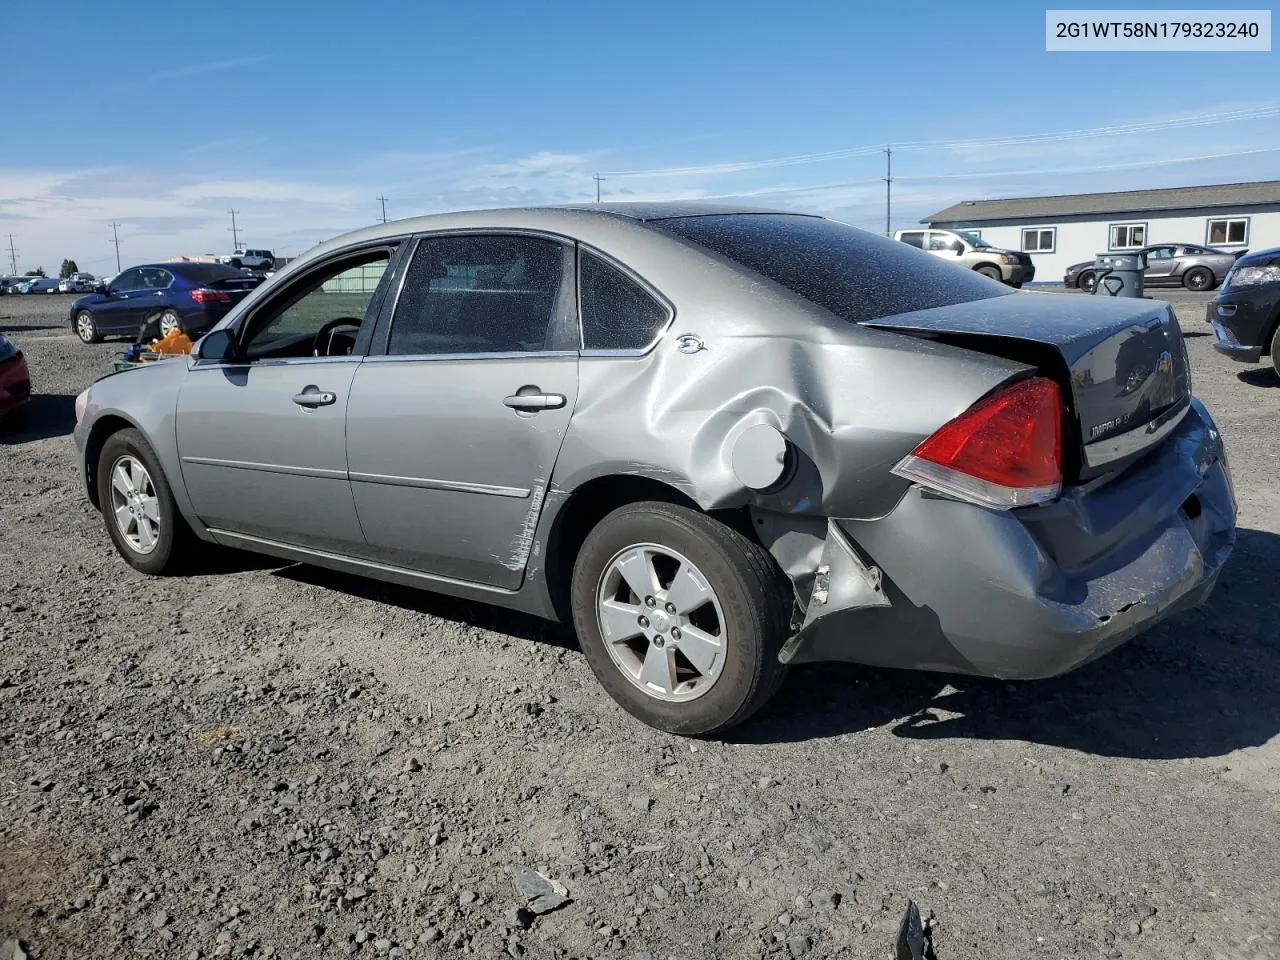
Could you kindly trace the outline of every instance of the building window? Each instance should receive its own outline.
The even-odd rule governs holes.
[[[1208,219],[1207,224],[1207,237],[1206,242],[1211,245],[1245,245],[1248,241],[1249,218],[1224,218],[1222,219]]]
[[[1027,252],[1034,252],[1051,253],[1055,251],[1056,241],[1056,228],[1030,228],[1022,230],[1022,251]]]
[[[1135,249],[1143,247],[1145,243],[1146,223],[1137,223],[1135,224],[1110,224],[1109,250]]]

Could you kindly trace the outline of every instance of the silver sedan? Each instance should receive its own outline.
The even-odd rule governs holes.
[[[244,300],[186,356],[103,377],[78,398],[76,435],[87,492],[124,560],[152,575],[190,568],[208,541],[487,602],[574,624],[587,660],[609,694],[645,723],[685,735],[720,732],[749,717],[776,692],[787,665],[822,659],[1028,679],[1066,672],[1209,595],[1235,537],[1235,504],[1221,442],[1208,412],[1192,395],[1178,319],[1161,302],[1022,294],[906,246],[821,217],[700,205],[607,205],[447,214],[381,225],[336,238],[292,262]]]

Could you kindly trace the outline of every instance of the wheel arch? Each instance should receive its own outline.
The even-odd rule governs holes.
[[[605,474],[591,479],[576,487],[561,504],[551,519],[545,541],[541,571],[555,616],[563,623],[572,623],[570,604],[570,587],[574,563],[582,544],[592,529],[609,513],[627,504],[649,501],[669,503],[704,513],[756,540],[746,509],[721,509],[705,510],[689,495],[670,483],[643,474]]]
[[[972,271],[977,272],[988,267],[994,270],[1003,277],[1003,272],[999,264],[989,261],[983,261],[973,265],[971,268]]]
[[[84,475],[88,497],[95,509],[102,510],[97,487],[97,470],[101,452],[109,437],[125,429],[135,429],[143,432],[137,423],[117,413],[101,415],[94,423],[86,440],[83,459]]]

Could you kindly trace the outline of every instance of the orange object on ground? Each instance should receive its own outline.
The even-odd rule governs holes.
[[[174,330],[161,339],[152,341],[149,348],[152,352],[162,354],[189,354],[193,347],[193,343],[181,330]]]

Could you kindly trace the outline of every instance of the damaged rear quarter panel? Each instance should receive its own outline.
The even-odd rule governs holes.
[[[632,265],[671,300],[676,309],[673,325],[653,349],[641,357],[582,357],[578,402],[555,469],[553,489],[567,493],[599,476],[611,473],[644,475],[674,486],[707,510],[751,506],[792,514],[866,518],[887,513],[908,486],[889,470],[933,430],[1027,367],[1010,361],[852,324],[752,273],[664,241],[661,246],[680,257],[664,272],[659,253]],[[735,444],[746,430],[763,423],[785,435],[798,455],[792,481],[769,494],[752,491],[735,474],[732,461]],[[685,333],[698,335],[706,348],[690,355],[676,349],[676,339]],[[703,261],[691,270],[690,257]]]

